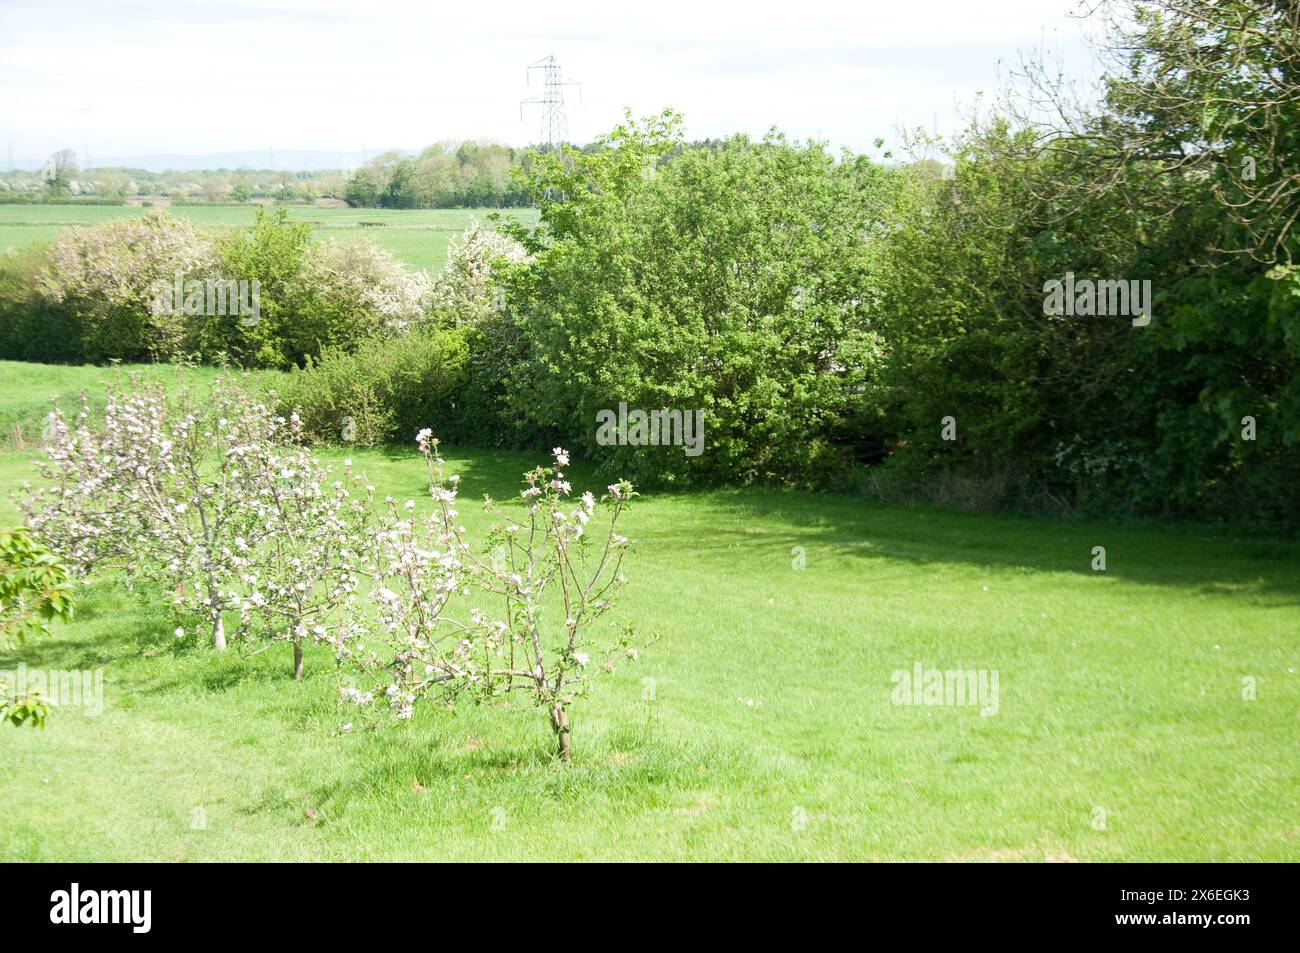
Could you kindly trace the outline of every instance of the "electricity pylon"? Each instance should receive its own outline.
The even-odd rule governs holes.
[[[527,98],[520,102],[520,114],[522,123],[524,105],[537,104],[542,106],[539,131],[539,143],[556,149],[568,139],[568,132],[563,87],[569,85],[579,85],[577,81],[565,77],[552,54],[529,66],[526,75],[530,86],[532,71],[543,70],[543,91],[540,95]]]

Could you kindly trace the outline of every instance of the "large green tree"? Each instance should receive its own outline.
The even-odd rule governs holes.
[[[862,435],[844,432],[873,418],[863,413],[879,360],[880,340],[864,316],[870,288],[867,237],[880,223],[890,175],[881,167],[849,156],[838,163],[820,143],[791,143],[775,133],[758,142],[737,136],[715,150],[680,149],[680,118],[670,112],[637,122],[630,119],[582,153],[569,149],[536,157],[528,184],[541,212],[539,226],[515,230],[536,260],[514,270],[513,298],[532,359],[513,379],[516,406],[535,423],[555,428],[618,470],[641,478],[809,481],[843,465]],[[603,446],[597,442],[597,413],[616,410],[624,402],[630,409],[704,412],[706,448],[696,458],[679,447]]]

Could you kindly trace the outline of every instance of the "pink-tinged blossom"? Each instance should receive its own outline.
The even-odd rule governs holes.
[[[595,495],[586,491],[571,512],[560,505],[572,489],[560,472],[537,467],[525,475],[526,521],[501,523],[493,530],[495,545],[491,557],[477,555],[485,549],[467,544],[465,528],[455,521],[456,481],[444,477],[436,440],[420,440],[429,473],[434,512],[422,518],[404,517],[395,502],[373,536],[374,598],[379,615],[372,626],[354,626],[335,641],[336,653],[373,678],[397,718],[410,718],[419,699],[430,696],[446,704],[462,693],[488,698],[513,690],[547,712],[567,757],[569,711],[593,675],[613,669],[617,660],[635,660],[636,650],[629,652],[627,631],[612,641],[602,637],[597,623],[612,607],[612,597],[625,581],[620,571],[625,547],[613,529],[632,492],[629,483],[616,484],[611,495],[610,520],[603,545],[584,543],[584,533],[598,511]],[[465,597],[473,590],[492,597],[459,614],[448,612],[452,599]],[[550,615],[541,610],[553,598],[564,603],[563,628],[548,632]],[[568,464],[568,455],[557,448],[556,463]],[[489,498],[488,511],[501,515]]]

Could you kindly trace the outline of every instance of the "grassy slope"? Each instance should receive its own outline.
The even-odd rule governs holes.
[[[882,506],[792,492],[753,490],[651,496],[634,509],[626,531],[634,540],[623,617],[662,639],[603,684],[575,712],[576,763],[566,769],[550,761],[551,736],[542,716],[489,709],[421,710],[410,725],[368,720],[335,701],[337,678],[327,651],[312,649],[304,683],[290,681],[286,647],[246,660],[177,641],[166,613],[140,606],[103,581],[85,591],[76,623],[1,660],[0,667],[105,668],[105,713],[57,712],[46,732],[1,730],[0,859],[267,859],[778,858],[1171,860],[1300,859],[1300,769],[1295,730],[1300,701],[1300,547],[1218,536],[1207,530],[1043,522]],[[919,660],[928,666],[999,669],[1001,711],[986,719],[970,708],[894,706],[889,675]],[[485,524],[473,498],[507,495],[531,460],[518,454],[455,453],[471,533]],[[423,471],[412,451],[353,454],[383,493],[420,498]],[[31,475],[25,454],[0,453],[0,485]],[[1108,572],[1088,569],[1093,545],[1108,547]],[[1258,700],[1241,699],[1241,677],[1258,678]],[[793,546],[806,547],[807,569],[791,568]],[[1091,826],[1097,806],[1107,811],[1106,831]],[[595,477],[578,467],[574,487],[593,485]],[[206,811],[206,830],[191,827],[196,807]],[[806,829],[791,824],[796,807],[808,812]],[[654,701],[642,700],[646,677],[654,679]],[[504,830],[492,830],[495,808],[504,812]]]
[[[484,221],[493,209],[392,210],[290,207],[290,219],[315,222],[317,238],[339,240],[360,234],[372,238],[409,266],[435,272],[443,266],[449,241],[461,233],[474,217]],[[0,206],[0,252],[32,243],[52,241],[61,229],[69,225],[87,225],[118,218],[144,215],[149,209],[127,206]],[[168,210],[203,227],[248,224],[253,220],[253,206],[173,206]],[[503,210],[507,216],[533,217],[531,210]],[[382,227],[362,227],[361,222],[382,223]]]
[[[218,373],[211,367],[178,369],[174,366],[127,364],[110,367],[53,365],[0,360],[0,447],[21,449],[38,445],[45,418],[56,400],[62,414],[71,419],[79,413],[81,395],[85,395],[93,413],[103,408],[104,382],[134,376],[162,382],[171,389],[178,383],[177,374],[184,374],[190,382],[201,388],[206,387]],[[259,371],[255,376],[259,382],[270,385],[282,375],[275,372]]]

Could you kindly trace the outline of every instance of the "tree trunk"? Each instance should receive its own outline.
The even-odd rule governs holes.
[[[301,680],[303,671],[303,652],[301,642],[294,641],[293,646],[293,657],[294,655],[293,668],[294,678],[297,682]]]
[[[224,627],[224,621],[221,614],[217,614],[213,624],[213,639],[214,649],[218,651],[223,651],[227,648],[226,643]]]
[[[562,706],[557,705],[552,708],[551,714],[553,727],[558,737],[558,752],[560,759],[566,762],[571,761],[571,753],[570,730],[567,714]]]

